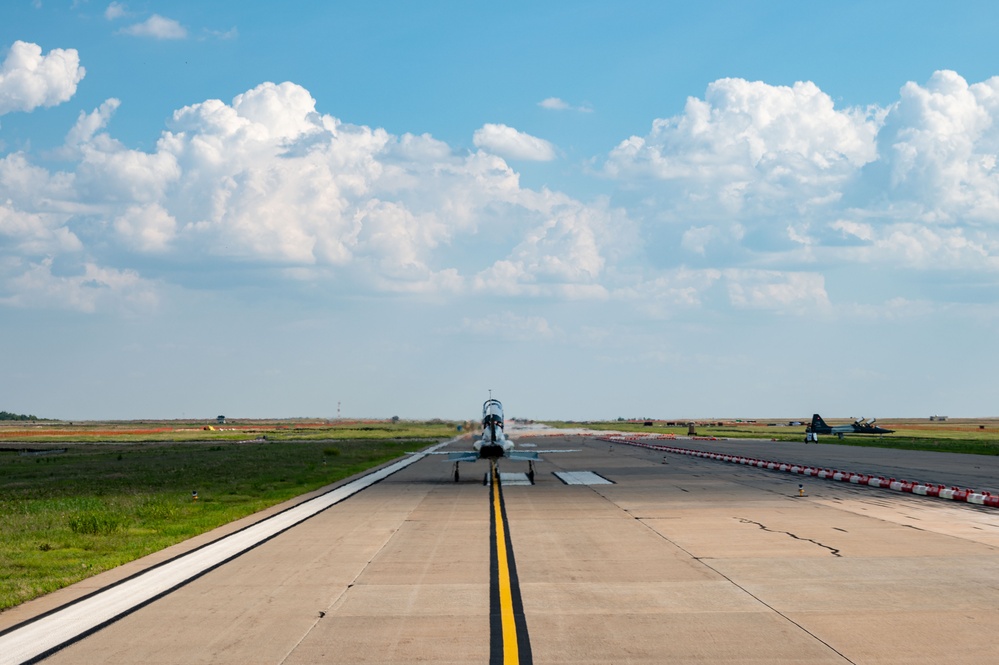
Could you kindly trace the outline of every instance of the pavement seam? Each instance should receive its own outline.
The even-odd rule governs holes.
[[[941,512],[951,510],[964,514],[968,512],[978,515],[989,515],[990,509],[966,503],[942,503],[932,498],[911,494],[888,495],[882,498],[874,497],[861,486],[831,484],[823,487],[821,495],[813,495],[805,497],[809,503],[826,507],[852,515],[859,515],[892,526],[899,526],[929,533],[967,543],[973,543],[993,549],[999,549],[994,545],[965,536],[932,529],[928,529],[864,512],[858,512],[838,504],[844,501],[845,496],[862,505],[893,509],[898,509],[902,501],[916,508],[923,506],[932,507],[934,511]],[[746,466],[734,478],[745,478],[744,481],[732,480],[746,487],[771,494],[792,501],[799,501],[803,498],[784,493],[783,487],[761,486],[751,481],[758,479],[765,482],[769,480],[780,482],[781,476],[774,475],[769,470]],[[697,464],[707,461],[699,458],[693,458],[685,460]],[[785,477],[783,483],[789,485],[794,483],[797,479]],[[899,517],[919,521],[920,518],[901,514]],[[987,522],[983,525],[999,528],[999,524],[991,524]],[[649,459],[639,456],[634,456],[637,460]],[[688,492],[688,490],[678,487],[681,491]]]
[[[307,630],[303,632],[302,636],[289,650],[280,661],[278,665],[285,663],[326,616],[335,612],[345,599],[346,595],[356,584],[358,580],[398,533],[400,529],[395,529],[385,539],[379,548],[360,568],[356,575],[347,583],[330,603],[324,609],[319,611],[317,618]],[[428,488],[421,500],[409,510],[402,523],[409,522],[412,515],[431,492]]]
[[[797,628],[839,656],[846,662],[852,665],[858,664],[826,641],[756,595],[719,570],[710,565],[704,558],[698,557],[667,537],[647,523],[644,518],[634,517],[635,520],[667,542],[686,554],[692,559],[721,577],[738,589],[772,612]]]
[[[796,621],[754,594],[731,578],[712,566],[704,559],[696,556],[654,528],[646,522],[646,518],[636,516],[626,509],[622,507],[600,491],[600,486],[586,486],[592,491],[606,501],[629,516],[663,540],[669,543],[706,568],[719,576],[772,612],[797,628],[830,650],[851,665],[858,665],[843,653]]]

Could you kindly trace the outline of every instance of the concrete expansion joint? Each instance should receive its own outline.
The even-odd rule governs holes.
[[[857,663],[849,658],[842,652],[800,623],[763,599],[725,573],[711,565],[715,557],[698,557],[691,555],[692,560],[700,562],[706,568],[716,574],[760,604],[819,643],[823,645],[849,665],[857,665]],[[764,528],[760,523],[751,522]]]
[[[773,606],[731,577],[712,565],[712,562],[718,557],[701,557],[696,555],[643,521],[642,524],[652,532],[684,553],[693,561],[697,562],[744,593],[751,598],[824,646],[850,665],[856,665],[856,663],[832,645],[786,614],[778,608]],[[765,530],[769,530],[762,524],[748,520],[742,520],[743,522],[756,524]],[[837,549],[833,555],[840,556]]]

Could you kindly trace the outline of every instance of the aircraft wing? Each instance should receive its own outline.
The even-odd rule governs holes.
[[[530,450],[532,451],[517,450],[511,451],[509,458],[515,460],[539,460],[539,454],[567,453],[579,452],[579,449],[553,449],[551,450]]]
[[[514,450],[509,452],[509,459],[514,460],[523,460],[536,461],[539,459],[538,455],[540,451],[520,451]]]
[[[553,449],[551,450],[514,450],[509,453],[508,459],[526,461],[539,461],[539,454],[566,453],[580,452],[578,449]],[[447,461],[452,462],[477,462],[480,458],[479,453],[475,451],[462,451],[458,452],[440,451],[422,453],[407,453],[411,454],[442,455],[447,455]]]
[[[447,455],[447,461],[460,461],[472,462],[477,461],[479,457],[478,453],[474,451],[457,451],[434,451],[418,452],[412,451],[405,453],[411,455]]]
[[[461,462],[461,461],[470,462],[476,462],[479,458],[479,454],[474,451],[469,451],[465,452],[448,452],[448,461]]]

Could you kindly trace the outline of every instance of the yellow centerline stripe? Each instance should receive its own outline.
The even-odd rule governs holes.
[[[498,571],[499,577],[499,591],[503,644],[504,663],[519,664],[519,655],[516,625],[515,621],[509,567],[506,547],[505,526],[501,509],[499,480],[495,465],[493,465],[492,475],[493,498],[495,515]]]

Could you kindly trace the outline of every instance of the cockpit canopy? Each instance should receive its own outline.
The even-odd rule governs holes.
[[[483,405],[483,425],[488,426],[494,424],[502,427],[504,420],[502,405],[500,401],[495,399],[488,399]]]

